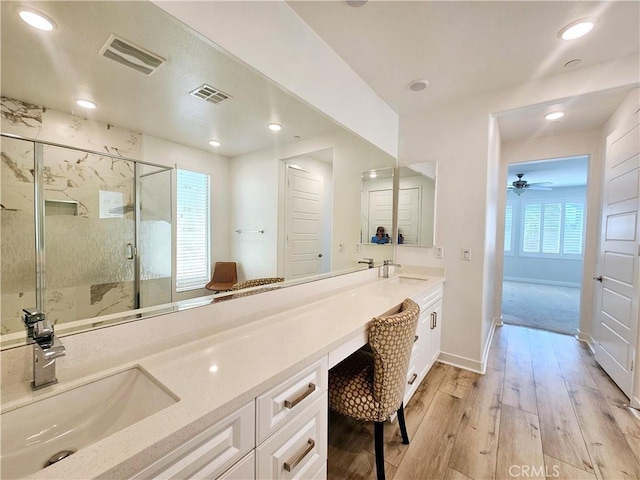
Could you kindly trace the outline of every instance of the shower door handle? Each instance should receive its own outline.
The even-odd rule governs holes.
[[[136,250],[132,243],[127,243],[127,259],[129,260],[133,260],[136,254]]]

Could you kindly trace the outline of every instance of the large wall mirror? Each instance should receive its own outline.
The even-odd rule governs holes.
[[[437,162],[426,162],[400,167],[398,169],[397,229],[398,233],[398,246],[409,246],[432,247],[434,243],[435,216]]]
[[[25,334],[20,319],[22,308],[35,307],[45,312],[61,334],[175,310],[176,306],[204,304],[234,295],[205,290],[217,262],[235,262],[237,281],[276,277],[285,279],[282,285],[364,268],[361,233],[362,172],[394,168],[395,159],[343,128],[224,53],[150,2],[22,2],[2,1],[1,6],[2,181],[1,190],[1,346],[24,344]],[[19,6],[27,6],[47,15],[56,24],[53,31],[35,30],[18,17]],[[97,108],[85,111],[76,100],[93,100]]]

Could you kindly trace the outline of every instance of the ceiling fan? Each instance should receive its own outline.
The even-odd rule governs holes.
[[[518,180],[512,182],[511,186],[508,186],[508,190],[512,191],[518,195],[522,194],[528,190],[542,190],[547,191],[552,190],[552,187],[547,186],[552,184],[552,182],[542,182],[530,183],[522,179],[525,173],[519,173],[515,175],[517,176]]]

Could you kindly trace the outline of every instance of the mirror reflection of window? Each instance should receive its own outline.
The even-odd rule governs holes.
[[[180,292],[187,290],[203,288],[210,279],[210,248],[209,227],[210,215],[209,211],[210,199],[210,182],[209,175],[185,170],[177,169],[177,230],[176,245],[177,249],[176,268],[176,291]]]

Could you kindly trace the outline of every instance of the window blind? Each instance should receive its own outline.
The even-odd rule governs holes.
[[[203,287],[210,279],[210,182],[209,175],[185,170],[177,170],[177,234],[176,244],[177,254],[176,277],[176,288],[177,292]]]
[[[504,249],[505,252],[511,252],[512,238],[513,213],[513,204],[506,204],[505,222],[505,226]]]

